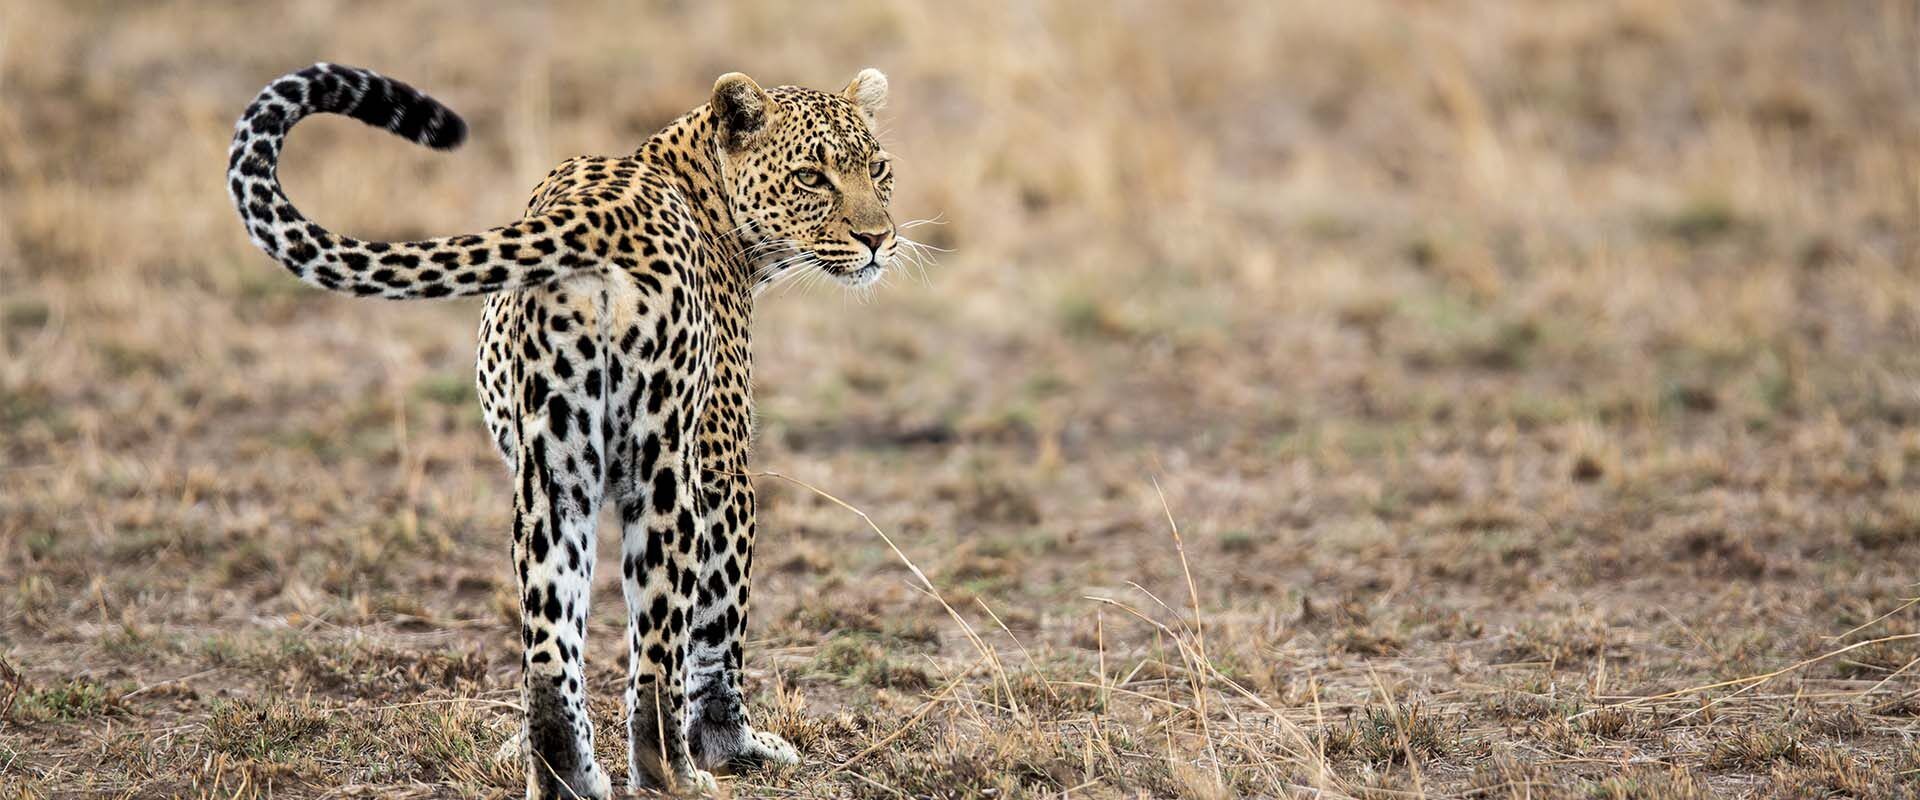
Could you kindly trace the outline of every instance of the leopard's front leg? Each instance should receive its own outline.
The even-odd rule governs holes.
[[[748,720],[740,686],[756,513],[754,487],[744,471],[744,458],[733,458],[733,468],[704,471],[705,536],[700,548],[700,575],[692,629],[688,692],[691,705],[689,735],[694,756],[703,767],[749,768],[769,763],[792,764],[800,761],[796,749],[779,735],[753,729]]]

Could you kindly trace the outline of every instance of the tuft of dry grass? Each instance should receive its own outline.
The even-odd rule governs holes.
[[[862,3],[799,14],[785,4],[306,4],[290,9],[187,2],[111,6],[27,0],[0,9],[0,712],[0,795],[513,796],[519,779],[489,757],[517,719],[506,484],[471,399],[472,303],[381,305],[305,291],[252,250],[231,216],[218,170],[239,107],[267,79],[319,59],[370,66],[434,92],[473,123],[464,151],[432,154],[336,118],[303,124],[282,170],[292,195],[316,220],[365,238],[440,235],[505,222],[552,163],[579,153],[621,153],[695,103],[722,71],[834,89],[864,65],[887,70],[895,91],[883,138],[899,157],[898,214],[942,257],[861,302],[828,291],[776,293],[757,307],[758,463],[807,483],[760,477],[761,527],[747,676],[755,718],[801,747],[803,765],[726,779],[734,796],[907,797],[1906,797],[1920,791],[1920,626],[1911,567],[1920,548],[1920,14],[1909,3],[1583,2],[1097,4],[1068,0],[1013,6]],[[621,777],[619,594],[603,569],[588,654],[600,758]]]

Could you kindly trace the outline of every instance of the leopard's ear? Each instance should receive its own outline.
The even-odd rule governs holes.
[[[718,125],[722,140],[729,148],[739,148],[766,129],[774,110],[773,101],[765,91],[747,75],[735,72],[720,76],[714,85],[711,111]]]
[[[863,110],[869,118],[874,117],[886,104],[888,92],[888,78],[880,71],[870,67],[862,70],[857,74],[843,92],[843,96]]]

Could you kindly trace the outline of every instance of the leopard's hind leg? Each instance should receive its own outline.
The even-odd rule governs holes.
[[[693,549],[700,526],[695,512],[695,450],[686,444],[692,437],[682,435],[679,412],[654,417],[641,447],[639,478],[645,493],[623,507],[623,585],[630,617],[628,636],[630,671],[627,693],[631,780],[633,787],[661,789],[671,793],[708,793],[716,787],[712,776],[697,766],[688,749],[685,693],[686,650],[698,564]]]
[[[514,563],[522,611],[524,725],[519,739],[529,798],[604,798],[611,795],[610,780],[594,760],[594,730],[588,715],[584,677],[585,637],[595,553],[595,523],[604,489],[604,436],[600,390],[576,379],[581,369],[562,364],[576,347],[535,347],[534,336],[545,336],[549,345],[564,342],[566,337],[521,326],[514,338],[527,349],[512,363],[513,397]],[[543,317],[528,314],[519,319],[528,324]]]

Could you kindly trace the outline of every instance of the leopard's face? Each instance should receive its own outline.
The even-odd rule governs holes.
[[[716,120],[716,148],[722,163],[729,203],[761,287],[815,267],[850,287],[868,287],[879,281],[898,255],[899,241],[888,208],[892,194],[893,164],[873,135],[873,116],[886,99],[886,78],[870,68],[861,72],[842,94],[835,94],[797,87],[779,87],[765,92],[744,75],[730,74],[717,81],[711,110]]]

